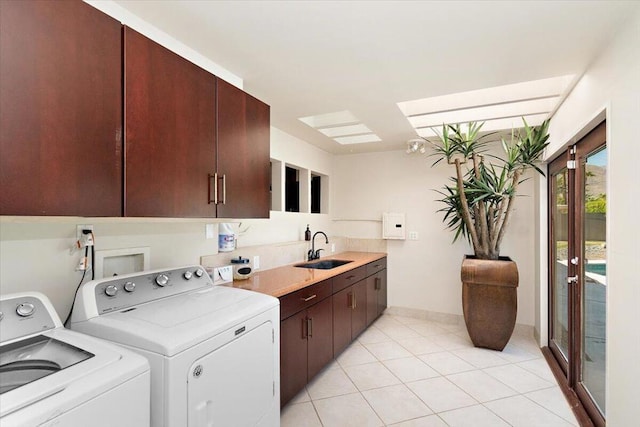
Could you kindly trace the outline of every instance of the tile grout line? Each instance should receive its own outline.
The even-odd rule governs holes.
[[[442,333],[424,335],[410,326],[420,325],[417,323],[408,325],[394,319],[391,315],[384,322],[389,325],[387,329],[402,326],[418,334],[417,336],[395,337],[386,333],[375,324],[371,325],[384,337],[384,341],[369,343],[365,344],[357,338],[345,351],[356,343],[364,349],[375,360],[344,366],[335,358],[336,365],[335,369],[339,368],[349,381],[356,391],[352,393],[348,393],[317,399],[312,398],[306,385],[304,389],[308,395],[316,416],[322,426],[324,425],[315,402],[326,399],[358,393],[372,412],[385,426],[390,425],[383,420],[381,415],[365,396],[364,392],[402,385],[428,409],[432,412],[424,417],[434,416],[445,424],[449,425],[440,415],[445,413],[475,406],[480,406],[510,426],[513,426],[508,421],[484,404],[501,400],[521,396],[541,410],[554,416],[570,424],[576,425],[573,420],[569,420],[560,414],[543,406],[526,394],[552,389],[558,387],[557,380],[552,382],[538,373],[519,364],[532,362],[536,363],[541,360],[545,361],[544,357],[541,352],[534,353],[525,345],[514,342],[512,346],[516,352],[515,359],[509,359],[498,354],[488,353],[502,360],[505,363],[481,367],[453,352],[469,349],[473,349],[476,347],[461,347],[421,354],[416,354],[398,341],[416,338],[423,338],[437,346],[438,344],[429,337],[438,336],[448,336],[457,337],[468,340],[468,336],[462,331],[455,331],[444,329]],[[436,378],[442,378],[476,403],[444,411],[436,412],[408,385],[413,383]],[[486,375],[515,393],[510,396],[488,400],[484,402],[479,401],[460,386],[453,382],[448,376],[471,372],[478,372]],[[347,368],[364,365],[376,363],[389,372],[399,383],[362,390],[349,375]],[[517,390],[485,370],[507,366],[521,369],[550,385],[523,392]],[[385,362],[411,358],[417,359],[438,375],[434,377],[405,381],[388,367]],[[474,368],[466,370],[444,374],[420,357],[428,354],[445,353],[449,356],[456,357]],[[391,343],[398,346],[409,354],[405,356],[382,360],[368,348],[366,344],[381,344],[384,343]],[[397,422],[402,423],[423,417],[415,417]],[[525,359],[520,360],[517,353],[524,353]],[[525,341],[530,338],[522,337]],[[393,321],[397,322],[397,325],[393,325]]]

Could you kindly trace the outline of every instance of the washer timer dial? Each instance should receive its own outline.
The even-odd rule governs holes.
[[[17,306],[16,311],[17,314],[22,317],[26,317],[30,316],[34,313],[35,309],[35,306],[31,303],[22,303]]]

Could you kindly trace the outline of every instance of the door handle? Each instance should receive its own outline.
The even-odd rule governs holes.
[[[375,278],[375,282],[374,289],[376,290],[380,290],[381,288],[381,279],[377,277]]]
[[[308,319],[307,317],[307,336],[308,338],[312,338],[313,334],[313,318],[309,317]]]
[[[572,276],[567,278],[567,283],[570,284],[574,284],[578,282],[578,276],[576,275],[577,276]]]

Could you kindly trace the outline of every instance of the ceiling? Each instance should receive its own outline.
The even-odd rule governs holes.
[[[271,125],[334,154],[405,149],[406,141],[418,135],[396,103],[565,75],[580,76],[629,15],[640,6],[638,1],[192,1],[115,0],[118,4],[200,53],[244,80],[244,90],[271,105]],[[341,145],[298,119],[346,110],[380,138],[381,142]]]

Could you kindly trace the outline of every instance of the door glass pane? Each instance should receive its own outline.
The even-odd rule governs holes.
[[[583,303],[582,344],[581,358],[582,366],[582,382],[590,393],[604,415],[605,413],[605,389],[606,379],[605,375],[606,319],[606,297],[607,275],[606,250],[606,183],[607,151],[605,147],[591,154],[586,159],[583,188],[584,193],[583,220],[583,255],[584,259],[582,299]]]
[[[552,189],[553,229],[552,244],[551,249],[554,253],[555,264],[553,267],[555,271],[553,287],[553,340],[567,360],[569,339],[568,328],[568,287],[567,283],[568,271],[568,192],[567,168],[552,176]]]

